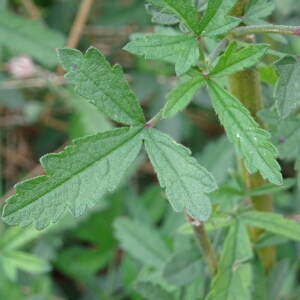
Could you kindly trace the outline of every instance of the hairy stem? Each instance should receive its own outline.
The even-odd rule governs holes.
[[[258,72],[253,69],[248,69],[229,76],[229,88],[232,94],[240,100],[249,110],[254,118],[259,121],[256,116],[257,112],[262,109],[262,94]],[[251,189],[265,184],[266,182],[259,173],[249,174],[241,160],[239,164],[241,176],[247,189]],[[264,267],[265,271],[268,271],[275,263],[275,247],[267,247],[258,250],[258,255]],[[261,211],[272,211],[272,199],[271,195],[265,195],[261,196],[254,196],[250,198],[256,210]],[[232,11],[232,15],[237,16],[242,16],[248,0],[240,0]],[[256,228],[250,228],[250,234],[253,241],[254,241],[261,235],[262,231]],[[253,36],[245,36],[240,39],[249,42],[256,42]]]
[[[244,26],[238,27],[232,30],[231,33],[235,36],[241,36],[256,33],[274,33],[287,35],[291,35],[300,36],[300,26],[292,26],[278,25],[274,25],[270,24],[272,25],[258,25]]]
[[[203,255],[205,259],[210,272],[212,276],[216,274],[217,270],[217,261],[214,249],[210,241],[207,233],[205,229],[205,226],[203,222],[197,221],[188,216],[189,222],[191,223],[197,241],[203,253]]]

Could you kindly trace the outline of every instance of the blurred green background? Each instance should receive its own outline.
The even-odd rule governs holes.
[[[184,217],[174,213],[165,198],[151,166],[141,152],[138,162],[134,165],[119,189],[101,200],[96,207],[80,218],[75,219],[67,215],[62,221],[46,230],[38,232],[31,228],[8,227],[0,222],[0,300],[51,300],[142,299],[132,286],[138,276],[163,285],[171,292],[176,284],[176,277],[166,282],[160,276],[160,266],[175,253],[195,246],[192,235],[184,227]],[[46,153],[59,151],[73,139],[117,126],[91,107],[85,100],[74,94],[72,87],[67,85],[58,66],[55,48],[65,46],[81,1],[76,0],[0,0],[0,199],[1,207],[8,196],[13,193],[13,186],[22,179],[42,174],[38,159]],[[101,50],[112,64],[118,63],[123,66],[126,76],[142,105],[148,118],[154,115],[165,102],[165,95],[176,83],[173,65],[163,62],[149,61],[133,56],[122,49],[134,32],[153,32],[154,26],[142,0],[95,0],[80,36],[77,48],[84,51],[91,45]],[[200,90],[187,110],[172,119],[160,122],[158,127],[192,149],[194,155],[214,174],[222,188],[213,195],[215,201],[229,208],[240,199],[231,194],[227,186],[236,187],[234,150],[223,136],[223,131],[212,110],[206,90]],[[272,271],[269,285],[269,299],[300,299],[299,287],[297,283],[299,248],[293,244],[279,247],[279,265]],[[277,24],[300,25],[300,0],[276,0],[276,9],[269,21]],[[297,191],[281,192],[275,196],[276,209],[287,213],[300,209],[299,195]],[[190,285],[183,299],[195,300],[205,294],[205,284],[198,275],[204,270],[202,265],[188,281]],[[280,50],[298,55],[300,51],[300,38],[282,38],[278,40],[266,40]],[[266,107],[272,102],[272,78],[263,76],[265,69],[261,67],[261,79],[267,83],[263,87]],[[287,162],[284,166],[284,173],[288,177],[294,172]],[[213,237],[215,245],[223,237],[221,233]],[[151,252],[151,245],[155,245],[157,256]],[[199,1],[199,7],[206,2]]]

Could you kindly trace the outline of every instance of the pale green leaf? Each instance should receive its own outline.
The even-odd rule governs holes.
[[[144,123],[144,118],[142,110],[135,96],[124,77],[123,71],[119,65],[111,67],[105,58],[96,48],[90,47],[84,55],[79,51],[74,49],[63,48],[58,50],[58,56],[62,65],[67,72],[65,76],[69,82],[75,86],[75,90],[78,94],[87,99],[93,104],[102,112],[112,119],[118,122],[130,125],[134,125]]]
[[[164,267],[163,272],[163,276],[167,282],[176,286],[177,287],[185,286],[201,276],[204,272],[202,262],[200,258],[198,249],[192,249],[177,253],[171,257]]]
[[[247,109],[234,97],[216,83],[216,82],[209,80],[208,82],[209,90],[215,110],[216,111],[223,126],[224,126],[229,139],[234,143],[239,153],[244,159],[246,167],[250,173],[255,173],[258,169],[264,178],[275,184],[282,185],[282,177],[280,171],[280,166],[276,160],[277,150],[273,144],[269,140],[270,137],[268,132],[260,128]]]
[[[251,246],[246,227],[242,223],[237,220],[235,220],[231,226],[224,243],[217,273],[213,279],[209,294],[206,299],[209,300],[251,300],[251,291],[250,287],[252,278],[251,273],[251,266],[245,262],[253,256]]]
[[[160,285],[145,281],[137,281],[134,286],[137,292],[142,295],[145,299],[150,300],[175,300],[175,297],[169,292],[163,289]]]
[[[281,185],[280,186],[269,183],[266,184],[252,189],[247,193],[250,196],[258,196],[272,194],[289,189],[290,188],[295,185],[296,180],[293,178],[283,179],[283,184]]]
[[[141,135],[142,127],[135,127],[131,128],[122,128],[82,138],[76,140],[62,152],[46,155],[41,159],[41,163],[46,173],[46,175],[27,180],[16,185],[16,194],[8,199],[4,208],[3,215],[4,221],[11,225],[19,225],[24,226],[34,222],[37,228],[42,229],[46,227],[52,222],[57,222],[67,211],[71,211],[74,216],[79,216],[89,207],[95,205],[106,193],[114,190],[118,185],[127,169],[129,168],[136,158],[140,150],[142,144]]]
[[[209,198],[206,194],[216,189],[216,184],[213,176],[192,157],[189,149],[177,143],[168,136],[154,129],[148,129],[144,134],[146,150],[157,174],[161,186],[166,188],[166,194],[173,208],[177,212],[185,211],[194,218],[203,221],[207,220],[211,211],[211,206]]]
[[[13,250],[21,248],[23,246],[31,241],[35,239],[40,235],[41,235],[41,232],[29,227],[25,228],[15,227],[10,227],[9,229],[5,230],[5,231],[1,237],[0,244],[0,249],[9,250]]]
[[[235,152],[234,146],[232,144],[225,135],[221,136],[221,137],[206,144],[201,154],[197,157],[199,162],[210,171],[217,181],[219,183],[224,182],[228,176],[231,170],[233,170],[236,161]]]
[[[163,110],[163,117],[168,118],[173,116],[178,112],[184,109],[189,103],[199,88],[200,88],[204,81],[202,76],[197,76],[199,77],[193,77],[178,85],[177,87],[167,94],[167,102],[164,107]]]
[[[146,0],[149,2],[154,5],[163,9],[167,12],[172,13],[192,32],[197,33],[197,29],[199,21],[199,16],[195,6],[193,0]]]
[[[273,140],[279,151],[279,157],[283,159],[293,159],[297,157],[298,151],[300,148],[299,139],[300,141],[300,118],[293,116],[289,116],[289,117],[279,122],[277,118],[277,127],[273,134]]]
[[[221,34],[228,31],[238,25],[240,21],[239,19],[228,15],[235,4],[238,0],[209,0],[207,8],[199,24],[197,29],[197,33],[207,36],[212,36]]]
[[[158,34],[147,34],[143,35],[138,35],[123,48],[132,53],[137,55],[141,55],[147,59],[155,59],[162,60],[175,63],[175,70],[178,76],[182,74],[189,70],[192,65],[195,64],[199,56],[199,51],[196,39],[192,35],[186,34],[174,34],[170,35]]]
[[[275,8],[275,5],[273,1],[265,0],[250,0],[246,8],[246,11],[244,16],[243,19],[249,19],[247,18],[254,19],[265,18],[271,14]]]
[[[297,172],[297,177],[296,175],[297,181],[298,189],[300,189],[300,146],[298,152],[298,153],[295,165],[295,169]]]
[[[37,274],[45,272],[50,270],[50,268],[49,264],[45,261],[31,254],[15,250],[11,250],[9,251],[5,251],[2,255],[2,259],[7,260],[8,260],[12,267],[14,267],[30,273]]]
[[[8,48],[16,54],[26,54],[31,56],[39,62],[49,67],[55,66],[58,62],[56,56],[55,49],[64,45],[64,38],[60,33],[52,31],[43,24],[41,22],[29,20],[14,14],[8,11],[0,11],[0,46],[4,46]]]
[[[281,235],[290,239],[296,240],[300,240],[300,224],[295,221],[287,219],[280,215],[275,213],[250,211],[242,214],[242,219],[246,224],[260,228],[271,232],[275,234]]]
[[[293,59],[289,57],[282,60],[276,65],[279,76],[279,78],[276,84],[275,95],[275,99],[279,113],[282,118],[286,118],[296,107],[296,106],[300,104],[299,99],[300,101],[300,85],[299,81],[300,73],[300,64]]]
[[[231,75],[236,72],[252,66],[257,63],[260,58],[264,55],[267,49],[267,46],[263,44],[250,45],[245,47],[239,48],[237,42],[233,41],[229,45],[223,54],[219,58],[216,64],[210,72],[210,76],[218,77]]]
[[[126,218],[118,218],[114,224],[115,232],[116,236],[120,243],[122,248],[132,255],[132,256],[141,261],[144,265],[148,265],[160,268],[165,262],[169,255],[169,251],[157,230],[141,222],[137,221],[132,221]]]

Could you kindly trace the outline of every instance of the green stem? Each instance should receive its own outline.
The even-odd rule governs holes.
[[[243,104],[251,113],[254,118],[259,122],[256,116],[257,112],[262,109],[262,95],[260,81],[258,72],[254,69],[247,69],[229,76],[229,88],[232,94],[243,103]],[[242,161],[239,162],[240,173],[245,185],[249,190],[256,187],[263,185],[266,183],[259,173],[251,174],[247,171]],[[258,250],[258,254],[266,272],[268,270],[275,264],[275,247],[267,247]],[[262,196],[252,196],[251,201],[255,209],[259,211],[272,211],[272,199],[271,195],[266,195]],[[232,10],[232,15],[237,16],[242,16],[248,0],[240,0],[237,4],[236,8]],[[253,241],[254,241],[261,235],[262,231],[255,228],[250,228],[250,234]],[[242,36],[241,40],[254,43],[255,41],[254,37],[250,36]]]
[[[228,44],[228,40],[226,39],[224,39],[219,42],[219,43],[216,47],[208,57],[208,65],[211,65],[216,59],[224,50]]]
[[[249,26],[244,26],[238,27],[232,30],[231,33],[235,36],[240,36],[247,35],[255,33],[274,33],[278,34],[291,35],[300,36],[300,26],[295,26],[275,25],[253,25]]]
[[[203,253],[203,255],[206,261],[211,274],[211,276],[215,275],[217,271],[217,261],[214,249],[209,239],[207,232],[206,232],[204,223],[193,219],[190,217],[188,217],[189,221],[193,228],[194,233],[197,241]]]

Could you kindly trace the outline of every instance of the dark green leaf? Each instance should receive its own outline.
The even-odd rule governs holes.
[[[130,125],[140,124],[145,122],[142,110],[128,84],[124,77],[121,67],[118,65],[111,67],[104,57],[96,48],[90,47],[84,55],[79,51],[74,49],[64,48],[58,50],[58,56],[62,65],[67,72],[65,76],[71,84],[75,85],[75,89],[77,93],[86,98],[100,110],[112,119],[118,122]]]
[[[94,206],[106,193],[114,190],[118,185],[124,174],[136,158],[140,150],[142,144],[141,135],[142,127],[134,127],[129,129],[125,128],[117,129],[75,140],[71,146],[66,147],[63,152],[46,155],[41,159],[41,163],[46,173],[46,175],[27,180],[16,185],[16,194],[9,198],[6,203],[3,214],[3,218],[8,224],[25,226],[34,222],[37,229],[42,229],[46,227],[52,222],[57,222],[67,211],[71,211],[74,216],[79,216],[89,207]]]

